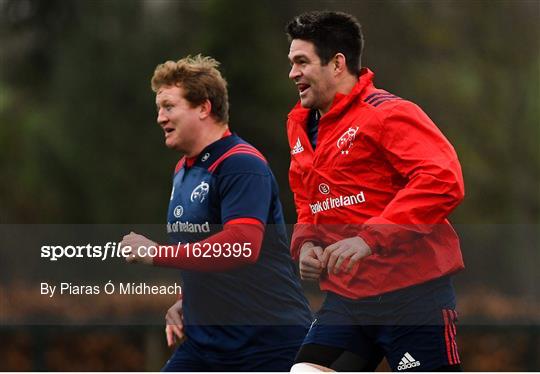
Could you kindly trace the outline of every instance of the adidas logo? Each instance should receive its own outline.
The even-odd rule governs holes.
[[[420,361],[415,360],[407,351],[399,363],[399,365],[397,368],[399,371],[412,368],[417,367],[421,365]]]
[[[301,143],[299,138],[298,138],[296,143],[291,152],[292,156],[293,155],[300,153],[304,151],[304,148]]]

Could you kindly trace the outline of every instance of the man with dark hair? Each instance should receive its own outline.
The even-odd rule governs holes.
[[[294,18],[285,28],[291,43],[288,57],[291,64],[289,76],[298,89],[300,101],[288,115],[287,130],[291,153],[290,180],[298,216],[291,245],[292,257],[299,261],[301,278],[319,281],[327,296],[298,354],[292,371],[321,371],[336,370],[373,371],[385,356],[392,370],[457,371],[461,369],[455,337],[456,329],[455,297],[450,275],[464,268],[458,237],[446,218],[463,199],[464,187],[460,165],[453,147],[431,120],[417,105],[373,86],[373,72],[360,65],[363,43],[361,27],[356,18],[344,13],[323,11],[306,13]]]
[[[219,63],[212,58],[198,55],[158,65],[152,78],[152,88],[156,95],[157,121],[163,132],[166,146],[182,154],[174,172],[168,214],[167,230],[174,245],[160,245],[139,234],[131,233],[123,238],[122,245],[133,249],[126,261],[181,269],[183,284],[182,297],[169,310],[166,316],[166,337],[169,346],[182,342],[166,365],[164,371],[194,372],[199,371],[288,371],[309,326],[310,311],[288,250],[288,244],[277,184],[265,158],[257,149],[229,131],[227,83],[218,69]],[[155,246],[157,256],[151,257],[146,249]]]
[[[287,32],[291,40],[296,39],[308,41],[313,43],[322,65],[327,65],[338,52],[342,53],[347,57],[346,64],[349,73],[353,75],[358,75],[361,67],[361,56],[364,44],[363,36],[360,24],[351,16],[347,14],[339,12],[309,12],[297,17],[287,25]]]

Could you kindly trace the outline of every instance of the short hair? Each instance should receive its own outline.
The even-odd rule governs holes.
[[[315,45],[315,50],[323,65],[327,65],[334,56],[338,53],[342,53],[346,58],[347,69],[350,73],[359,76],[361,67],[361,57],[364,45],[364,40],[360,24],[354,16],[342,12],[326,11],[311,11],[299,15],[293,18],[286,26],[286,32],[291,42],[294,39],[299,39],[311,42]]]
[[[188,56],[175,62],[170,60],[158,65],[155,70],[151,82],[151,88],[155,93],[163,86],[172,86],[174,85],[183,87],[185,99],[194,107],[202,104],[208,99],[211,104],[211,115],[219,122],[224,123],[228,123],[229,117],[229,107],[227,85],[226,81],[218,69],[220,65],[218,61],[210,57],[199,54],[195,56]]]

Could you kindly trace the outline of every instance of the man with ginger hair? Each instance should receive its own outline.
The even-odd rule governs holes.
[[[199,55],[158,65],[152,78],[152,89],[156,93],[157,121],[164,133],[166,146],[183,154],[175,169],[169,205],[167,229],[173,243],[184,243],[179,254],[163,251],[153,259],[134,250],[126,261],[181,269],[183,287],[182,298],[170,308],[166,316],[166,337],[170,347],[177,341],[182,342],[163,369],[167,371],[288,371],[309,326],[310,314],[307,302],[302,292],[297,273],[290,256],[277,184],[265,158],[259,151],[229,130],[227,83],[219,71],[217,60]],[[165,248],[141,235],[131,233],[123,238],[122,245],[134,248],[153,245]]]

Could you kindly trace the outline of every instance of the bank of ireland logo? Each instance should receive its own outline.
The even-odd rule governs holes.
[[[173,213],[176,218],[180,218],[183,214],[184,210],[182,206],[180,205],[179,205],[175,207]]]
[[[201,203],[205,200],[208,194],[209,190],[209,184],[203,181],[196,187],[194,189],[191,194],[190,200],[193,202],[197,201]]]
[[[353,146],[355,138],[357,132],[359,127],[358,126],[354,128],[350,127],[338,140],[336,144],[338,149],[341,151],[341,154],[348,154],[351,147]]]
[[[321,193],[326,195],[329,194],[330,191],[330,187],[325,183],[321,183],[318,188]]]

